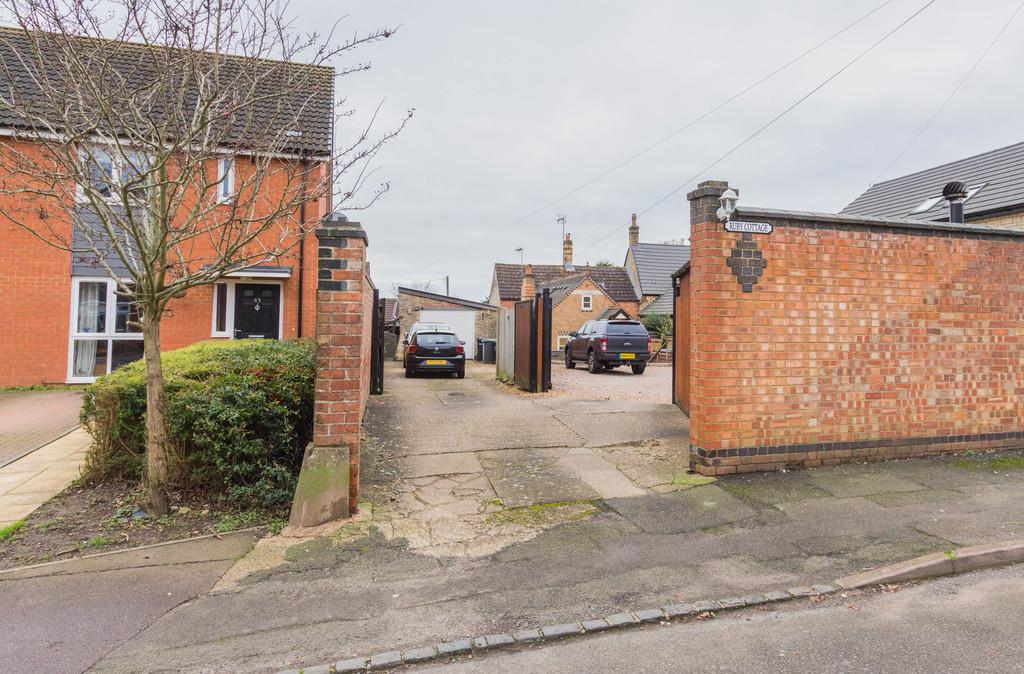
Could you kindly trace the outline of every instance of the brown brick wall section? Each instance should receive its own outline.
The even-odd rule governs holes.
[[[368,280],[365,264],[366,237],[357,223],[344,223],[339,226],[322,226],[317,232],[319,266],[316,319],[317,367],[315,390],[313,444],[322,447],[348,446],[350,461],[350,512],[355,512],[358,504],[360,454],[360,432],[365,402],[369,391],[369,353],[373,286]]]
[[[987,226],[995,228],[1001,228],[1024,229],[1024,210],[1017,212],[978,218],[968,218],[968,222]]]
[[[559,350],[558,341],[559,336],[566,336],[573,331],[578,331],[583,324],[590,320],[596,320],[605,310],[615,307],[624,309],[632,318],[638,318],[639,302],[616,302],[609,298],[591,279],[587,278],[572,293],[552,308],[552,345],[553,349]],[[593,310],[587,311],[582,310],[581,294],[591,294]]]
[[[726,232],[713,215],[718,199],[709,194],[691,201],[693,257],[690,270],[693,349],[691,403],[692,460],[701,472],[722,473],[777,469],[795,464],[812,466],[859,460],[1024,444],[1024,238],[774,219],[774,233],[748,235],[765,257],[767,267],[750,292],[744,292],[727,261],[741,235]]]

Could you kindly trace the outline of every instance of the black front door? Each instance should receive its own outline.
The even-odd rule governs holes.
[[[253,338],[279,339],[280,314],[280,284],[235,284],[235,295],[234,336],[239,339]]]

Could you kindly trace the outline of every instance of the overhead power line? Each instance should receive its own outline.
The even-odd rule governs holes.
[[[880,45],[932,5],[937,0],[930,0],[857,55],[838,70],[833,73],[741,141],[666,194],[649,206],[638,212],[638,215],[646,214],[678,193],[708,171],[722,162],[784,117],[818,91],[830,83]],[[628,222],[609,231],[580,252],[588,251],[629,224]]]
[[[518,219],[487,234],[471,243],[428,264],[426,268],[432,267],[460,254],[524,222],[585,189],[646,154],[692,127],[797,63],[838,37],[850,30],[893,2],[895,0],[886,0],[880,4],[769,73],[663,137],[626,158],[605,171],[586,181]]]
[[[987,56],[991,50],[1000,39],[1024,6],[1024,0],[1017,6],[965,75],[947,97],[906,145],[871,182],[871,184],[877,183],[916,143],[959,92]]]

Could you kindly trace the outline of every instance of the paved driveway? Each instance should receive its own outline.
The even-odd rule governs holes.
[[[81,393],[77,391],[19,391],[15,392],[0,392],[0,467],[5,465],[64,435],[79,426],[79,412],[81,405]]]
[[[633,375],[628,366],[604,371],[596,375],[590,374],[582,363],[572,370],[566,369],[561,359],[552,362],[552,390],[548,396],[603,400],[630,400],[663,403],[672,403],[672,367],[666,364],[649,365],[643,375]]]

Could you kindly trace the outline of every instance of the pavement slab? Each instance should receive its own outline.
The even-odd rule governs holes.
[[[756,515],[755,511],[717,485],[706,485],[654,498],[641,497],[609,500],[607,505],[646,532],[681,533],[742,521]]]
[[[599,498],[599,493],[576,473],[561,463],[566,450],[552,449],[523,449],[519,450],[489,451],[479,453],[482,465],[496,493],[506,507],[519,507],[537,504],[586,500]]]

